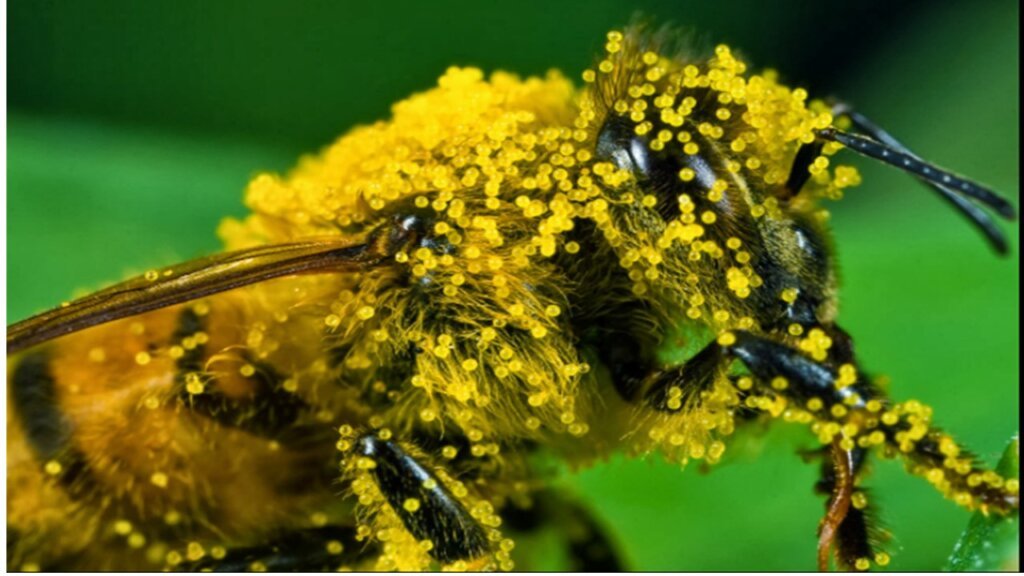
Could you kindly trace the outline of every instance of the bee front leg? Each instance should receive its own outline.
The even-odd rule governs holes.
[[[713,341],[681,367],[652,375],[644,388],[643,397],[650,407],[660,410],[679,409],[677,395],[674,402],[670,390],[682,383],[690,389],[708,389],[722,369],[732,360],[740,360],[763,386],[799,406],[803,406],[814,400],[822,404],[822,409],[831,410],[833,406],[840,406],[842,412],[864,408],[867,402],[877,394],[862,378],[844,387],[836,387],[837,375],[832,367],[814,360],[787,345],[743,331],[737,331]],[[828,495],[825,514],[819,529],[818,562],[820,570],[827,570],[829,555],[834,547],[838,553],[838,563],[846,569],[866,568],[865,561],[887,562],[887,556],[874,554],[870,540],[871,527],[866,511],[866,497],[856,487],[862,473],[866,452],[860,448],[843,445],[837,440],[823,450],[822,478],[817,485],[818,490]],[[852,355],[837,332],[837,356],[852,361]]]
[[[888,555],[875,551],[871,538],[873,517],[863,490],[858,491],[858,482],[863,473],[867,452],[862,449],[846,450],[840,447],[837,441],[819,451],[822,458],[821,478],[816,486],[817,491],[827,496],[826,511],[819,527],[818,567],[822,572],[828,569],[830,552],[835,547],[839,565],[846,569],[867,569],[872,558],[876,564],[883,565],[888,562]]]
[[[925,478],[946,497],[971,510],[1009,514],[1019,510],[1019,481],[1014,478],[1005,478],[990,470],[933,423],[931,409],[918,401],[892,402],[855,365],[850,338],[838,326],[827,329],[833,343],[826,362],[818,362],[783,344],[745,332],[735,332],[725,345],[729,355],[742,361],[756,377],[766,394],[784,397],[793,410],[801,412],[828,451],[823,479],[818,488],[831,494],[826,520],[822,525],[822,547],[834,540],[840,565],[861,570],[868,569],[872,562],[883,566],[890,559],[883,553],[871,554],[868,498],[864,490],[855,490],[861,471],[864,452],[876,447],[885,455],[902,457],[911,473]],[[819,557],[827,560],[828,550],[823,548]]]
[[[726,346],[729,355],[742,361],[765,387],[800,406],[821,404],[820,409],[839,416],[855,411],[864,411],[868,402],[880,395],[859,372],[845,385],[837,386],[838,375],[832,366],[815,361],[789,346],[745,332],[736,332]],[[858,483],[863,474],[866,450],[836,438],[821,450],[822,464],[821,478],[816,487],[819,492],[827,495],[826,512],[819,526],[818,568],[823,571],[828,569],[830,552],[835,549],[838,564],[845,569],[868,569],[872,561],[881,565],[888,562],[888,555],[875,552],[871,540],[872,530],[867,501],[863,491],[858,491]],[[846,363],[852,362],[852,346],[844,333],[836,329],[833,359]]]

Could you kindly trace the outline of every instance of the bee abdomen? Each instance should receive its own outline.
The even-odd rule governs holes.
[[[50,368],[50,354],[44,349],[30,352],[18,360],[10,382],[11,398],[27,442],[36,458],[47,473],[56,476],[62,484],[69,485],[83,477],[85,466],[84,456],[72,444],[73,426],[59,406],[57,395],[57,384]]]

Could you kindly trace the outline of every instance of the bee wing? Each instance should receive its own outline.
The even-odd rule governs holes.
[[[186,262],[158,272],[151,272],[112,286],[9,326],[7,333],[7,352],[12,353],[33,345],[96,325],[278,277],[290,275],[357,271],[381,264],[388,255],[388,250],[378,242],[356,243],[340,238],[331,238],[262,246],[218,254]]]

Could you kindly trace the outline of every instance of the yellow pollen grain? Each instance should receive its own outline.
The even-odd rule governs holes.
[[[161,472],[155,472],[150,476],[150,480],[151,484],[160,488],[166,488],[168,484],[168,477],[165,473]]]
[[[855,492],[851,498],[851,503],[856,509],[861,510],[865,509],[868,505],[868,501],[866,495],[862,492]]]
[[[420,509],[421,503],[419,499],[413,498],[409,498],[404,501],[402,506],[404,510],[410,513],[414,513]]]
[[[146,365],[152,360],[151,355],[147,352],[143,351],[137,353],[134,358],[135,363],[139,365]]]
[[[128,536],[127,541],[130,548],[137,549],[141,548],[145,545],[146,539],[144,535],[138,532],[134,532]]]

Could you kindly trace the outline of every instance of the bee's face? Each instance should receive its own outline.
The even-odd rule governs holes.
[[[791,324],[812,325],[830,324],[834,318],[835,274],[827,237],[821,224],[828,214],[817,206],[817,199],[856,183],[856,174],[846,167],[837,167],[834,178],[816,165],[809,176],[819,176],[796,194],[790,192],[790,172],[803,140],[800,131],[832,121],[817,103],[803,107],[803,96],[785,91],[768,92],[763,102],[736,102],[727,91],[704,88],[686,89],[688,67],[668,62],[664,66],[677,68],[677,78],[655,83],[645,82],[647,96],[639,89],[625,91],[635,96],[612,101],[597,78],[598,109],[606,110],[594,137],[594,159],[628,175],[625,184],[610,192],[614,199],[610,240],[626,267],[653,265],[642,273],[663,302],[685,302],[675,313],[701,320],[718,330],[734,327],[784,333]],[[755,114],[764,112],[786,128],[773,133],[761,133],[750,126],[761,124]],[[656,115],[644,111],[662,109]],[[612,78],[606,82],[629,82]],[[671,107],[682,99],[682,107]]]

